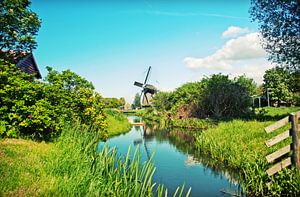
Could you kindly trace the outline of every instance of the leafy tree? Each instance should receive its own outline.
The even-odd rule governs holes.
[[[264,89],[266,90],[268,89],[271,102],[276,102],[280,103],[280,101],[285,101],[290,102],[292,95],[292,91],[293,83],[292,76],[287,70],[282,67],[276,67],[266,71],[264,77]]]
[[[201,81],[206,84],[206,87],[203,94],[204,96],[201,106],[207,115],[212,116],[217,118],[224,117],[240,117],[247,114],[251,105],[251,98],[248,89],[243,86],[238,83],[240,82],[233,81],[228,78],[228,76],[220,74],[216,74]]]
[[[33,76],[20,71],[15,65],[6,63],[0,59],[0,136],[16,137],[22,135],[30,136],[34,138],[47,140],[54,135],[58,135],[66,122],[79,122],[84,127],[94,127],[104,138],[108,136],[105,131],[106,127],[105,114],[104,116],[102,99],[101,95],[93,90],[93,85],[89,82],[75,73],[68,70],[60,73],[48,67],[48,75],[45,82],[41,82],[33,80]]]
[[[29,0],[1,0],[0,3],[0,51],[31,51],[37,47],[37,42],[34,40],[40,27],[41,22],[36,13],[32,12],[29,8],[30,4],[31,4]],[[13,54],[7,53],[0,54],[6,58]]]
[[[201,99],[203,91],[202,92],[203,87],[203,83],[199,82],[192,82],[184,84],[183,85],[175,90],[172,96],[172,101],[174,105],[174,107],[178,107],[180,105],[184,103],[197,104]]]
[[[122,97],[119,99],[120,105],[121,106],[125,106],[126,102],[125,103],[125,99],[126,98]]]
[[[241,76],[231,81],[226,75],[218,74],[203,79],[199,82],[186,83],[172,92],[159,92],[154,98],[154,107],[160,112],[171,112],[171,114],[176,114],[176,116],[184,118],[189,117],[205,118],[209,116],[217,118],[224,117],[239,117],[247,114],[251,105],[251,99],[250,95],[255,92],[255,84],[253,80],[248,78],[245,76]]]
[[[172,105],[172,98],[173,94],[170,92],[158,92],[155,96],[153,100],[154,107],[159,110],[162,111],[167,111],[171,109]]]
[[[105,108],[118,108],[122,106],[124,106],[125,102],[125,101],[124,97],[123,99],[113,98],[103,98],[102,100],[105,106]]]
[[[133,109],[141,107],[141,97],[139,93],[136,93],[135,97],[134,98],[134,102],[133,100],[132,107]]]
[[[238,84],[243,87],[248,91],[251,96],[255,95],[256,93],[256,84],[252,78],[249,78],[244,75],[242,75],[240,76],[235,78],[234,81]]]
[[[263,46],[269,54],[269,59],[276,63],[283,64],[291,71],[296,71],[300,69],[300,4],[300,0],[252,0],[250,12],[253,19],[259,22],[260,28],[261,33],[263,38]]]

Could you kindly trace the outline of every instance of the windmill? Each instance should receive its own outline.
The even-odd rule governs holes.
[[[149,76],[151,69],[151,65],[148,69],[146,77],[144,81],[144,83],[141,83],[136,81],[135,80],[134,85],[139,87],[142,88],[141,95],[141,105],[142,107],[146,107],[151,106],[151,102],[153,97],[157,92],[157,90],[153,85],[149,84],[147,84],[149,77]]]

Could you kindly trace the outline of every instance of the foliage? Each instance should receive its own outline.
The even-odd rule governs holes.
[[[107,125],[107,129],[108,135],[109,137],[117,135],[128,132],[131,128],[132,127],[127,118],[125,115],[115,110],[109,109],[105,109],[104,112],[106,116]]]
[[[299,46],[300,38],[300,2],[297,0],[252,0],[250,12],[253,20],[258,21],[263,39],[263,46],[269,54],[269,59],[276,63],[283,64],[291,71],[295,71],[299,70],[300,60],[300,44]]]
[[[101,136],[95,132],[84,130],[78,125],[74,125],[64,127],[62,134],[54,144],[37,143],[32,141],[18,140],[13,141],[10,139],[0,142],[0,155],[4,157],[0,161],[0,174],[2,178],[0,185],[1,194],[14,196],[20,194],[27,196],[37,195],[40,196],[55,196],[59,195],[86,196],[167,196],[167,189],[162,185],[156,185],[152,180],[155,168],[151,161],[141,164],[138,149],[132,154],[130,147],[126,156],[119,156],[115,148],[110,148],[105,146],[101,148],[98,145]],[[178,192],[184,190],[179,188],[174,196],[183,196]]]
[[[137,92],[134,98],[134,100],[132,104],[132,109],[140,108],[141,106],[141,95],[138,93]]]
[[[172,93],[170,92],[158,92],[155,96],[153,100],[153,105],[155,108],[160,110],[161,111],[167,111],[171,109],[172,107],[172,103],[171,101],[172,97]]]
[[[31,4],[29,0],[2,0],[0,3],[0,51],[6,50],[9,51],[31,51],[36,48],[37,44],[35,38],[40,27],[41,22],[36,13],[32,12],[29,8],[30,4]]]
[[[240,76],[235,78],[234,81],[238,84],[246,89],[251,96],[255,95],[257,90],[257,86],[255,82],[252,78],[249,78],[244,75],[242,75]]]
[[[177,109],[181,106],[185,104],[194,105],[198,106],[202,104],[201,103],[203,96],[203,90],[205,86],[205,84],[201,82],[190,82],[192,83],[187,83],[181,86],[174,91],[171,98],[172,108],[173,110]]]
[[[226,75],[216,74],[218,75],[213,75],[209,78],[204,79],[203,81],[206,85],[204,92],[204,96],[201,107],[204,109],[206,114],[217,118],[224,117],[240,117],[249,113],[249,108],[251,105],[251,100],[250,93],[247,88],[240,84],[238,80],[236,82],[231,80]]]
[[[277,135],[283,131],[287,130],[286,126],[280,129],[271,134],[264,133],[264,128],[292,112],[300,110],[300,107],[288,108],[270,108],[264,108],[265,113],[256,120],[256,118],[248,120],[239,120],[221,121],[214,127],[212,127],[196,137],[196,147],[202,154],[209,155],[210,158],[225,165],[229,168],[239,170],[242,179],[243,185],[247,192],[251,196],[266,196],[282,195],[295,196],[299,195],[299,187],[300,177],[291,170],[287,169],[272,178],[274,179],[269,178],[265,172],[270,167],[264,157],[269,154],[290,143],[290,139],[283,141],[271,148],[266,148],[265,141]],[[272,187],[268,188],[266,183],[272,181]]]
[[[119,98],[102,98],[103,104],[104,102],[104,107],[107,108],[118,108],[125,105],[125,99],[123,98],[117,99]]]
[[[33,76],[25,73],[21,71],[14,65],[7,64],[2,61],[0,67],[0,77],[1,81],[0,86],[0,135],[9,137],[28,136],[39,139],[49,139],[51,136],[59,134],[65,122],[70,122],[79,121],[84,127],[92,127],[103,135],[103,139],[107,137],[105,130],[106,127],[105,116],[103,112],[103,105],[101,101],[102,97],[98,93],[93,90],[92,84],[75,73],[68,70],[60,73],[48,67],[48,75],[45,82],[34,81]]]
[[[203,79],[198,82],[191,82],[183,85],[172,92],[159,92],[154,98],[154,107],[160,112],[165,112],[174,114],[180,118],[183,117],[190,117],[205,118],[209,116],[212,116],[216,118],[223,117],[234,117],[248,114],[251,103],[251,99],[250,95],[254,94],[256,86],[253,80],[243,76],[230,80],[227,75],[217,74]]]
[[[285,69],[280,67],[276,67],[266,71],[264,75],[264,89],[266,90],[268,89],[271,102],[275,102],[285,101],[290,102],[292,97],[292,75]]]
[[[170,123],[173,128],[180,128],[191,129],[195,130],[195,129],[199,130],[204,130],[209,128],[213,126],[214,124],[212,120],[206,119],[188,118],[190,119],[172,119]]]

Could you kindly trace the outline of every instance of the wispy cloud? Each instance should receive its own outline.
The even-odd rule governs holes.
[[[231,26],[229,27],[228,28],[228,29],[222,33],[222,37],[225,38],[229,38],[227,37],[232,38],[237,37],[237,36],[245,34],[250,32],[251,31],[247,28],[243,28],[235,26]]]
[[[237,16],[220,14],[212,13],[206,13],[188,12],[173,12],[156,10],[152,9],[154,10],[136,10],[126,11],[126,13],[130,13],[145,14],[153,15],[166,16],[182,17],[195,16],[213,17],[224,18],[237,19],[241,19],[245,20],[246,18],[248,21],[248,18],[246,17]]]

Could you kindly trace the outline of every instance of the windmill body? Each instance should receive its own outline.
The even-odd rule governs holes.
[[[139,87],[142,88],[141,95],[141,106],[143,107],[147,107],[152,105],[152,100],[154,96],[157,92],[157,91],[156,87],[152,85],[147,83],[149,78],[149,76],[151,69],[151,65],[148,69],[146,77],[144,81],[144,83],[136,82],[135,80],[134,85]]]

